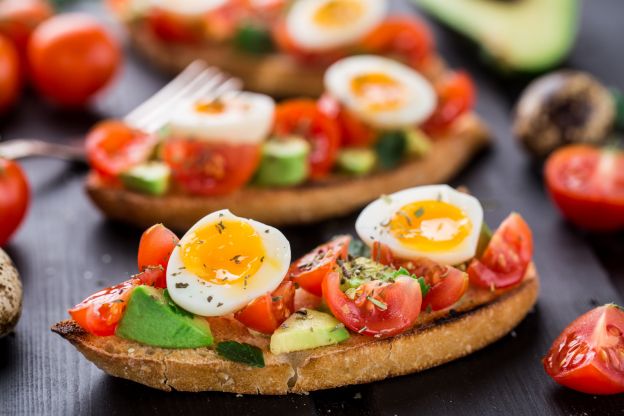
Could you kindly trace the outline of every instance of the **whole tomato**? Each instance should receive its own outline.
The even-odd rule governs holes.
[[[21,81],[19,59],[16,49],[8,39],[0,34],[0,113],[9,108],[17,99],[20,91]]]
[[[38,26],[33,33],[28,44],[28,56],[32,78],[36,87],[41,93],[59,104],[72,107],[83,105],[107,84],[115,74],[120,66],[121,54],[118,43],[101,24],[86,14],[70,13],[55,16]]]
[[[29,204],[30,194],[29,187],[26,176],[20,167],[15,162],[4,159],[0,159],[0,246],[4,246],[23,220]]]
[[[38,25],[53,15],[53,11],[50,5],[44,0],[4,0],[0,2],[0,33],[10,39],[18,49],[20,56],[25,56],[28,41],[32,33]]]

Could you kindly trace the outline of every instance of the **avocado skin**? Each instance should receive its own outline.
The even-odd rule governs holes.
[[[196,348],[209,346],[214,343],[209,324],[203,318],[197,317],[170,304],[163,291],[152,287],[143,285],[134,289],[127,306],[125,313],[116,330],[117,336],[155,347],[170,348]]]
[[[271,338],[270,349],[273,354],[279,354],[310,349],[336,344],[344,341],[350,337],[349,332],[339,321],[329,314],[309,309],[301,309],[289,317],[274,333]]]

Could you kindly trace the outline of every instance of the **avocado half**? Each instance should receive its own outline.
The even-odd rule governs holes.
[[[478,43],[483,49],[501,68],[517,72],[540,72],[551,68],[561,62],[569,53],[573,45],[577,30],[577,23],[579,7],[579,0],[413,0],[428,13]]]

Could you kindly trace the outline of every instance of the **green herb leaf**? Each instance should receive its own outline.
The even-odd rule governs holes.
[[[405,156],[407,151],[407,141],[404,133],[400,131],[395,131],[393,132],[386,132],[381,134],[375,146],[375,149],[377,153],[380,167],[384,169],[391,169],[397,166]]]
[[[179,315],[184,316],[191,318],[194,318],[194,314],[190,313],[192,312],[187,311],[176,304],[171,298],[167,289],[165,289],[163,294],[164,298],[168,305],[175,313]]]
[[[420,218],[423,214],[424,216],[424,211],[425,211],[423,207],[419,207],[416,211],[415,214],[416,218]]]
[[[366,299],[373,304],[379,309],[383,311],[387,310],[388,307],[387,304],[371,296],[367,296]]]
[[[234,42],[235,46],[240,50],[248,53],[260,55],[269,53],[275,51],[275,45],[270,30],[257,24],[251,23],[244,23],[238,27],[235,35]]]
[[[421,293],[423,298],[427,295],[430,289],[430,287],[426,282],[424,278],[425,277],[421,277],[416,279],[420,285],[421,289]]]
[[[233,341],[226,341],[218,344],[215,351],[222,357],[228,360],[245,364],[253,367],[264,368],[265,364],[262,351],[257,347],[244,343],[240,343]]]
[[[624,94],[620,91],[612,87],[611,92],[615,105],[616,114],[615,121],[615,127],[620,130],[624,130]]]
[[[362,257],[370,257],[370,248],[363,243],[360,239],[353,238],[349,245],[348,254],[355,258]]]

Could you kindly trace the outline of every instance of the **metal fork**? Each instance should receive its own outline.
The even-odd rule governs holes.
[[[184,100],[191,100],[209,97],[213,99],[229,92],[242,90],[242,83],[239,79],[228,76],[215,67],[209,66],[203,61],[197,60],[188,65],[183,71],[170,82],[124,117],[123,121],[136,128],[152,134],[165,125],[172,108]],[[36,156],[59,158],[64,160],[86,162],[85,152],[83,146],[52,143],[40,140],[26,139],[13,139],[0,143],[0,156],[9,159],[17,159]]]

